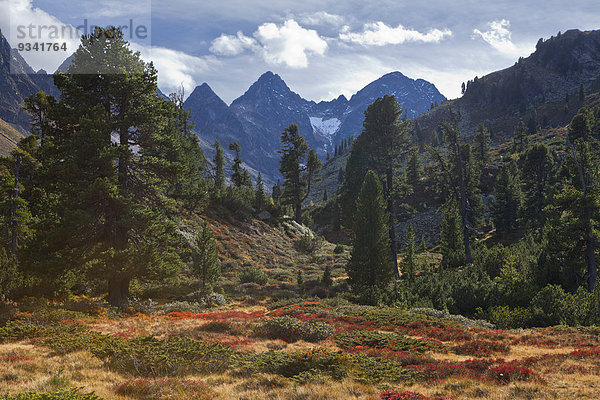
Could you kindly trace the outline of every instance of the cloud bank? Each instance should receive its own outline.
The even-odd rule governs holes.
[[[281,25],[273,23],[265,23],[259,26],[253,37],[249,37],[240,32],[235,35],[227,35],[223,34],[214,40],[211,45],[210,50],[213,54],[224,56],[236,56],[248,50],[260,55],[268,64],[274,65],[283,64],[293,68],[306,68],[308,64],[308,54],[324,55],[328,47],[327,43],[315,30],[302,28],[294,19],[289,19]]]

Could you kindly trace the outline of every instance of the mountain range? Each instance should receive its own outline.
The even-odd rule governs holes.
[[[54,86],[52,76],[42,70],[35,72],[27,63],[16,50],[12,49],[0,31],[0,118],[23,132],[27,131],[28,127],[29,116],[22,109],[23,101],[25,98],[41,90],[52,95],[58,95],[58,89]]]
[[[566,126],[584,102],[582,94],[597,92],[600,88],[600,30],[584,31],[573,29],[547,39],[539,39],[535,52],[528,57],[520,59],[512,66],[469,81],[462,97],[445,103],[415,118],[418,139],[425,142],[430,141],[441,121],[451,118],[457,121],[462,133],[469,137],[474,133],[478,124],[485,123],[496,138],[512,135],[520,121],[528,122],[534,130],[537,125],[543,128]]]
[[[421,79],[413,80],[398,72],[386,74],[359,91],[348,100],[343,94],[334,100],[317,102],[307,100],[291,90],[280,76],[269,71],[260,76],[243,95],[233,101],[229,106],[205,83],[195,89],[186,100],[185,108],[190,111],[192,122],[201,141],[211,146],[215,139],[219,140],[224,147],[235,140],[241,145],[243,158],[247,164],[262,172],[267,181],[275,180],[278,175],[280,139],[280,135],[284,128],[291,123],[298,123],[300,133],[306,138],[308,145],[324,158],[327,153],[333,154],[335,148],[343,139],[360,134],[366,108],[378,98],[386,94],[395,95],[405,111],[406,118],[412,118],[430,109],[432,105],[447,101],[434,85]]]

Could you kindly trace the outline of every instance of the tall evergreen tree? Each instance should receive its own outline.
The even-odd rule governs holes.
[[[266,195],[264,191],[264,187],[261,174],[259,171],[256,182],[255,201],[255,207],[260,211],[264,210],[266,208],[267,204],[267,199]]]
[[[232,166],[232,171],[231,180],[234,186],[238,188],[244,186],[245,180],[242,164],[242,160],[240,156],[241,150],[241,146],[235,141],[229,144],[229,150],[235,152],[234,162]]]
[[[175,216],[180,205],[170,194],[176,192],[192,157],[186,152],[195,145],[181,130],[181,125],[172,119],[178,114],[176,105],[156,95],[156,71],[153,66],[142,61],[139,54],[130,50],[120,31],[114,28],[97,28],[92,35],[84,36],[67,74],[59,73],[54,75],[55,84],[61,92],[60,100],[48,110],[47,139],[50,143],[42,146],[45,173],[55,181],[45,183],[42,189],[54,194],[53,220],[43,234],[36,238],[37,244],[49,257],[38,257],[38,263],[44,263],[50,268],[56,266],[107,281],[108,299],[113,306],[127,303],[132,278],[150,278],[175,274],[182,263],[179,253],[184,243],[176,232]]]
[[[410,224],[405,237],[405,244],[403,258],[402,263],[402,267],[403,275],[406,275],[406,279],[412,284],[415,280],[416,261],[415,238],[414,232],[412,224]]]
[[[219,279],[221,271],[217,251],[217,245],[212,231],[207,221],[205,221],[195,238],[195,242],[192,248],[192,268],[195,275],[200,279],[201,289],[204,293],[211,291],[214,285]]]
[[[488,128],[482,122],[477,127],[476,133],[474,139],[476,146],[475,150],[476,156],[479,162],[483,166],[488,161],[489,155],[489,148],[490,134]]]
[[[302,223],[302,203],[310,194],[312,183],[319,172],[321,167],[321,162],[315,152],[309,149],[303,136],[298,133],[298,124],[292,124],[285,128],[281,136],[282,144],[280,166],[280,172],[284,178],[284,183],[281,198],[282,204],[287,205],[291,205],[294,209],[294,218],[298,223]],[[300,165],[305,163],[305,168]]]
[[[381,184],[376,174],[372,171],[368,171],[357,200],[353,220],[353,246],[350,259],[346,267],[349,278],[349,283],[355,293],[364,295],[370,303],[376,303],[379,293],[390,281],[396,273],[389,257],[389,218]]]
[[[464,264],[465,258],[463,232],[459,210],[455,200],[451,197],[442,208],[441,238],[442,268],[446,269],[459,267]]]
[[[214,164],[214,181],[215,189],[217,193],[222,193],[224,190],[226,185],[225,178],[225,160],[224,153],[219,141],[215,139],[214,145],[215,151],[215,155],[213,160]]]
[[[549,202],[551,187],[551,179],[554,161],[551,151],[548,146],[542,143],[536,143],[529,147],[524,156],[522,167],[522,173],[525,191],[525,205],[524,216],[529,225],[540,226],[544,224],[544,214],[543,209]]]
[[[395,200],[397,196],[396,189],[393,184],[397,161],[406,149],[412,128],[410,121],[400,119],[403,112],[395,97],[386,95],[382,98],[379,98],[366,109],[362,133],[354,142],[350,156],[347,162],[344,182],[341,192],[340,204],[343,216],[347,218],[352,215],[356,197],[360,191],[366,172],[370,169],[376,172],[382,179],[384,196],[388,205],[387,209],[390,220],[388,224],[390,240],[390,259],[397,269],[397,249],[396,234],[394,224]]]
[[[519,176],[519,171],[515,161],[511,160],[501,168],[496,180],[494,189],[495,201],[492,209],[493,213],[493,218],[497,233],[501,237],[514,232],[519,228],[519,218],[522,207],[523,196],[521,190],[521,182]]]
[[[479,180],[479,172],[473,160],[470,146],[461,143],[459,130],[456,122],[444,122],[441,127],[449,155],[447,159],[438,149],[429,146],[429,151],[438,164],[439,170],[439,176],[447,198],[453,198],[457,201],[461,220],[464,260],[469,265],[472,261],[470,237],[477,219],[477,214],[481,206],[481,197],[478,190]]]
[[[410,150],[407,168],[407,180],[410,185],[416,185],[419,181],[421,173],[420,162],[418,151],[418,147],[414,147]]]

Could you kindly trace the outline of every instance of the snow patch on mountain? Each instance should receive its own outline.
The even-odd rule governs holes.
[[[325,119],[321,117],[309,117],[311,125],[314,131],[318,132],[325,136],[331,137],[336,133],[341,125],[341,121],[337,118],[333,118]]]

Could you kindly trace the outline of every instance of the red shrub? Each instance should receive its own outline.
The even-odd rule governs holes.
[[[508,345],[498,342],[487,341],[479,340],[473,340],[457,345],[452,348],[452,351],[457,354],[466,355],[470,355],[478,357],[488,357],[496,353],[507,353],[510,348]]]
[[[380,398],[383,400],[443,400],[445,399],[450,400],[449,398],[443,397],[430,397],[414,392],[404,391],[386,390],[380,393]]]
[[[526,381],[541,380],[538,375],[528,368],[519,366],[514,363],[506,363],[490,368],[487,372],[487,377],[500,384],[506,384],[517,381]]]

